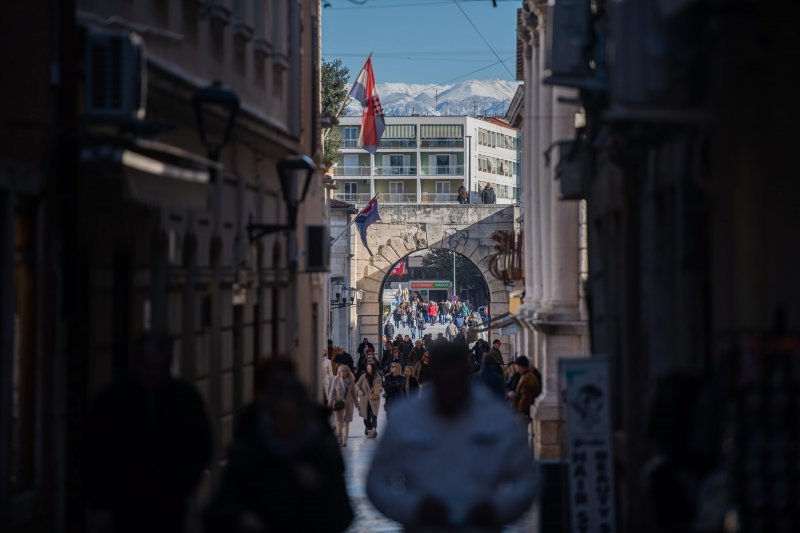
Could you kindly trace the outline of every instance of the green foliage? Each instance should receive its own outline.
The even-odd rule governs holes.
[[[343,66],[340,59],[336,59],[330,62],[322,60],[322,113],[337,116],[348,98],[348,85],[349,71],[347,67]],[[342,137],[336,129],[330,129],[324,137],[323,160],[327,167],[332,164],[339,156],[342,144]]]
[[[336,59],[330,62],[322,60],[322,112],[336,116],[348,98],[348,89],[349,69],[342,65],[341,59]]]
[[[338,129],[331,129],[328,133],[324,140],[323,155],[323,160],[326,166],[330,166],[335,161],[336,161],[340,153],[343,141]]]

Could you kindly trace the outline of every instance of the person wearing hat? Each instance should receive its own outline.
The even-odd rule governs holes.
[[[488,353],[488,355],[492,357],[497,361],[501,368],[503,368],[505,364],[502,354],[500,350],[501,342],[499,339],[493,339],[492,346]]]
[[[519,381],[516,387],[512,401],[515,410],[525,417],[527,421],[530,421],[530,408],[534,401],[542,393],[542,386],[536,374],[530,367],[530,363],[527,357],[520,356],[514,361],[520,375]]]

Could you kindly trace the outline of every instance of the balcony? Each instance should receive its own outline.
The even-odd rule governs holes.
[[[381,139],[379,144],[379,148],[393,149],[396,148],[417,148],[417,143],[416,139]]]
[[[374,169],[374,176],[417,176],[417,168],[414,166],[376,166]]]
[[[335,199],[353,204],[357,207],[360,207],[366,204],[371,198],[370,193],[352,193],[336,192],[331,196]]]
[[[336,166],[334,169],[334,176],[370,176],[371,174],[369,166]]]
[[[356,139],[344,139],[342,142],[342,148],[358,148],[358,140]]]
[[[453,166],[439,166],[427,167],[427,169],[423,169],[423,175],[430,176],[464,176],[464,165],[455,165]]]
[[[464,139],[421,139],[420,144],[421,148],[464,148]]]
[[[457,193],[440,193],[423,192],[421,195],[420,203],[427,204],[449,204],[458,203],[458,197]]]
[[[417,193],[387,193],[383,192],[385,193],[380,193],[379,201],[388,204],[410,204],[417,203]]]

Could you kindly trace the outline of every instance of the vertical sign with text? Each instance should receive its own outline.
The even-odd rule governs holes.
[[[561,382],[564,389],[568,462],[569,498],[571,529],[572,533],[613,533],[615,529],[613,484],[613,458],[611,442],[610,412],[611,406],[607,356],[595,356],[586,358],[560,359]]]

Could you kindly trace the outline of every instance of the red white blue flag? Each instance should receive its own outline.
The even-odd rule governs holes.
[[[371,256],[373,255],[367,244],[367,228],[373,223],[381,220],[378,211],[378,204],[377,195],[370,200],[370,201],[357,215],[355,219],[355,224],[359,231],[362,242]]]
[[[360,102],[363,110],[361,131],[359,137],[358,146],[373,154],[375,154],[385,127],[384,115],[375,86],[375,81],[370,56],[366,61],[351,90],[349,95]]]

